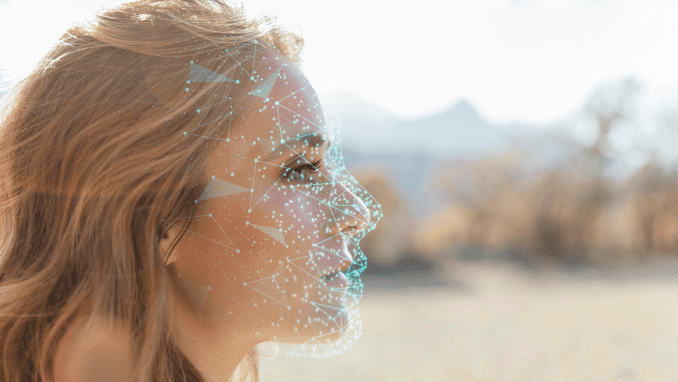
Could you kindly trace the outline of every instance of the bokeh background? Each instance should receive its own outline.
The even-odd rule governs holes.
[[[341,120],[345,160],[352,172],[381,203],[385,218],[362,242],[369,259],[361,310],[365,332],[356,345],[340,355],[315,359],[262,358],[261,381],[666,381],[678,379],[678,55],[678,2],[641,0],[553,0],[395,1],[345,0],[338,2],[303,0],[277,1],[250,0],[242,4],[252,13],[270,12],[306,39],[302,68],[323,100],[325,110]],[[64,1],[0,0],[0,96],[27,71],[70,25],[100,8],[122,2],[110,0]]]

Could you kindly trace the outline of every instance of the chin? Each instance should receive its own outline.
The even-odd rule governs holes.
[[[301,322],[306,324],[293,327],[278,327],[271,340],[264,348],[263,354],[274,354],[278,356],[311,356],[316,357],[337,354],[349,348],[357,341],[361,334],[362,328],[357,302],[351,305],[351,298],[341,303],[341,308],[333,309],[334,314],[331,318],[322,310],[315,310]],[[326,307],[324,311],[330,311]]]

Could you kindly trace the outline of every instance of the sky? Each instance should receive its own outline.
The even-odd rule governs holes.
[[[597,84],[617,81],[628,76],[636,77],[644,86],[648,107],[659,108],[668,103],[678,103],[678,53],[678,2],[663,0],[420,0],[414,1],[348,0],[336,1],[302,0],[241,0],[247,10],[254,14],[265,12],[276,14],[281,23],[304,37],[303,70],[320,95],[342,90],[351,92],[403,119],[413,119],[444,110],[464,98],[492,123],[517,121],[539,125],[548,124],[578,109]],[[14,78],[21,78],[72,23],[90,15],[98,8],[118,4],[121,0],[0,0],[0,69],[4,69]]]

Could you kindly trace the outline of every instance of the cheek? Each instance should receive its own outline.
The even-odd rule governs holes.
[[[184,276],[199,285],[210,288],[204,305],[205,314],[216,319],[224,319],[232,311],[248,317],[284,317],[287,323],[314,318],[316,323],[323,316],[313,303],[336,304],[336,301],[328,299],[332,293],[321,285],[319,265],[313,260],[323,258],[323,252],[317,245],[328,239],[326,229],[333,216],[328,205],[329,191],[322,187],[308,187],[296,186],[295,190],[285,187],[275,187],[248,213],[251,201],[249,195],[235,195],[203,201],[200,215],[187,233],[181,264]]]

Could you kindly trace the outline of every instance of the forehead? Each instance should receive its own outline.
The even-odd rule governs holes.
[[[248,93],[252,107],[250,112],[245,118],[249,121],[247,129],[254,139],[264,139],[274,145],[290,141],[295,141],[311,136],[320,135],[324,132],[325,126],[322,109],[317,95],[308,80],[297,67],[281,58],[275,58],[264,63],[260,69],[253,90]],[[272,151],[275,147],[265,147],[264,155],[268,149]]]

